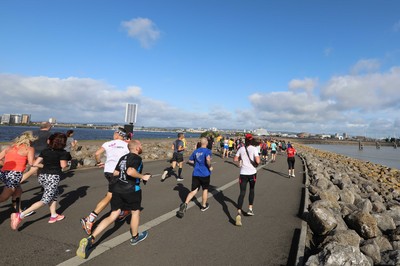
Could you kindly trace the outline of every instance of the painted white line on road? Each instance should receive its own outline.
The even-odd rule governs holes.
[[[62,266],[71,266],[80,265],[94,258],[115,247],[130,240],[131,236],[130,232],[128,231],[109,240],[96,246],[97,247],[91,251],[89,257],[86,259],[82,259],[76,256],[57,265]],[[139,227],[139,232],[143,231],[148,230],[176,216],[176,212],[180,209],[178,208],[173,210],[150,221],[140,226]],[[208,198],[219,193],[220,192],[238,183],[237,178],[221,187],[214,190],[208,194]],[[191,208],[191,207],[195,206],[195,202],[190,202],[187,207],[187,209]],[[202,197],[199,197],[198,200],[200,202],[202,201]]]

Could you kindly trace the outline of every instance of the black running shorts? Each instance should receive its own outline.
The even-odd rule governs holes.
[[[122,210],[140,210],[141,208],[142,194],[142,190],[140,190],[135,192],[123,193],[113,192],[112,198],[110,204],[111,202],[111,210],[114,211],[119,209]]]
[[[192,191],[201,187],[202,187],[203,190],[209,188],[210,180],[210,176],[204,177],[192,176]]]

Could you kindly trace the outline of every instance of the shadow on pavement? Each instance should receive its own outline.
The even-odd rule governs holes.
[[[237,208],[237,204],[231,199],[225,196],[223,192],[221,191],[216,190],[216,187],[212,186],[209,187],[209,193],[210,191],[213,195],[214,199],[221,205],[224,212],[228,218],[229,222],[230,223],[234,225],[235,225],[235,221],[231,215],[228,209],[226,202],[228,202],[230,203]],[[217,193],[213,193],[215,191],[217,191]]]
[[[61,195],[62,200],[59,201],[59,203],[60,207],[58,208],[57,212],[61,214],[62,213],[70,206],[74,203],[80,198],[82,198],[87,195],[87,191],[89,187],[90,186],[82,186],[73,191],[71,191],[67,193]]]
[[[292,241],[290,250],[288,260],[286,265],[291,266],[292,266],[296,265],[296,261],[297,253],[300,237],[301,230],[297,228],[294,231]]]
[[[273,171],[275,170],[263,168],[263,170],[274,173],[275,174],[276,174],[289,179],[288,174],[279,172],[277,171]]]

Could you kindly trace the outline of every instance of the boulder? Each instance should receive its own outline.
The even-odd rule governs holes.
[[[379,247],[377,243],[373,240],[367,240],[369,241],[364,241],[360,247],[361,252],[372,259],[375,265],[381,262],[381,252]]]
[[[359,211],[356,212],[351,214],[345,217],[345,220],[349,228],[356,230],[357,233],[362,237],[366,239],[377,237],[380,234],[376,219],[370,214],[365,212]]]
[[[327,266],[346,265],[356,265],[371,266],[373,265],[364,254],[360,251],[358,247],[347,245],[342,245],[335,243],[329,243],[323,250],[316,255],[310,256],[305,265],[308,266],[318,266],[323,265]]]
[[[308,217],[308,222],[310,227],[314,234],[319,235],[325,235],[337,227],[337,222],[333,213],[331,210],[321,206],[315,205],[311,207]]]

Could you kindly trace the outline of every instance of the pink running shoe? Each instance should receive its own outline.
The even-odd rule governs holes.
[[[17,230],[17,229],[20,224],[22,220],[20,216],[20,213],[12,213],[10,219],[11,217],[11,229],[13,230]]]
[[[50,223],[54,223],[62,220],[66,217],[64,215],[60,215],[58,213],[56,217],[50,217],[49,221],[47,222]]]

